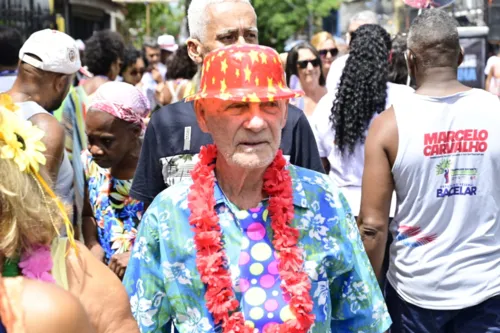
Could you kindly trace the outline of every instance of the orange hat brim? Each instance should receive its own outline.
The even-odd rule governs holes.
[[[233,89],[230,91],[223,93],[219,90],[208,90],[204,92],[202,91],[186,97],[185,101],[188,102],[203,99],[218,99],[228,101],[253,102],[266,102],[278,100],[282,100],[301,97],[306,94],[301,90],[294,90],[287,88],[277,88],[275,92],[271,92],[267,87],[262,89]]]

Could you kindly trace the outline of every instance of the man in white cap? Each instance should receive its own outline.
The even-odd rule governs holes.
[[[19,53],[20,62],[18,75],[13,87],[7,93],[20,108],[17,112],[23,118],[30,121],[44,131],[45,135],[42,140],[46,147],[45,155],[47,162],[45,166],[55,185],[55,190],[65,203],[71,204],[73,200],[73,171],[70,163],[64,151],[64,142],[65,136],[64,129],[50,112],[58,109],[68,92],[76,72],[82,68],[78,48],[74,39],[62,32],[47,29],[33,33],[22,47]]]
[[[165,34],[167,35],[162,35],[158,37],[158,43],[160,47],[161,51],[160,62],[164,65],[166,65],[167,59],[175,52],[176,52],[179,47],[175,40],[175,37],[171,35]]]

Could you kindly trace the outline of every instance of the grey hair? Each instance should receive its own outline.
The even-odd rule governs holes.
[[[153,48],[155,49],[160,47],[157,41],[158,40],[151,37],[145,37],[144,41],[143,42],[143,47]]]
[[[376,13],[372,11],[368,10],[366,10],[357,13],[351,17],[350,21],[349,19],[349,24],[351,24],[355,22],[362,22],[366,24],[379,24],[379,21]]]
[[[209,6],[226,2],[239,2],[246,3],[251,5],[250,0],[192,0],[189,6],[188,11],[188,25],[190,37],[201,41],[205,38],[206,30],[208,24],[207,9]]]
[[[408,34],[408,47],[416,57],[420,64],[427,68],[436,67],[457,66],[458,58],[460,51],[459,34],[457,29],[458,23],[454,18],[441,9],[427,9],[413,21]]]

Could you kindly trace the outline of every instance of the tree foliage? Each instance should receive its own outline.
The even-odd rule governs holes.
[[[270,46],[281,50],[284,46],[286,40],[297,34],[306,33],[309,25],[308,17],[310,13],[312,17],[313,30],[321,30],[321,19],[329,15],[332,9],[336,9],[340,6],[341,0],[251,0],[258,16],[259,40],[261,44]],[[151,4],[151,36],[157,36],[166,33],[176,36],[178,35],[186,13],[185,9],[189,4],[190,0],[180,0],[178,7],[161,4]],[[146,14],[145,5],[141,4],[128,4],[127,7],[126,27],[136,29],[139,37],[135,40],[140,43],[146,34]]]
[[[150,3],[151,36],[156,37],[163,34],[169,34],[177,37],[180,31],[184,16],[185,16],[183,6],[175,6],[159,3]],[[133,29],[137,34],[136,38],[133,38],[135,43],[140,44],[143,40],[147,33],[146,20],[146,6],[140,3],[136,4],[127,4],[127,9],[126,22],[125,26],[128,30]]]
[[[292,36],[301,33],[306,33],[308,28],[308,17],[311,13],[313,26],[316,31],[321,29],[321,19],[329,15],[332,9],[336,9],[340,6],[341,0],[253,0],[252,2],[255,8],[258,17],[259,39],[261,44],[271,46],[278,49],[282,49],[286,40]]]

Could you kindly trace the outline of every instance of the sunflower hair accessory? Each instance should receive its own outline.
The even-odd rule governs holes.
[[[45,165],[46,159],[43,153],[46,149],[45,144],[40,140],[44,137],[44,132],[30,122],[19,117],[15,112],[19,107],[14,103],[9,95],[5,94],[0,94],[0,140],[4,141],[4,145],[0,148],[0,158],[10,160],[16,163],[21,172],[29,173],[35,180],[46,202],[45,194],[48,194],[56,203],[62,215],[68,239],[72,248],[77,252],[79,251],[74,238],[74,229],[66,213],[63,205],[51,188],[39,173],[40,165]],[[51,215],[50,218],[58,235],[61,235]]]

